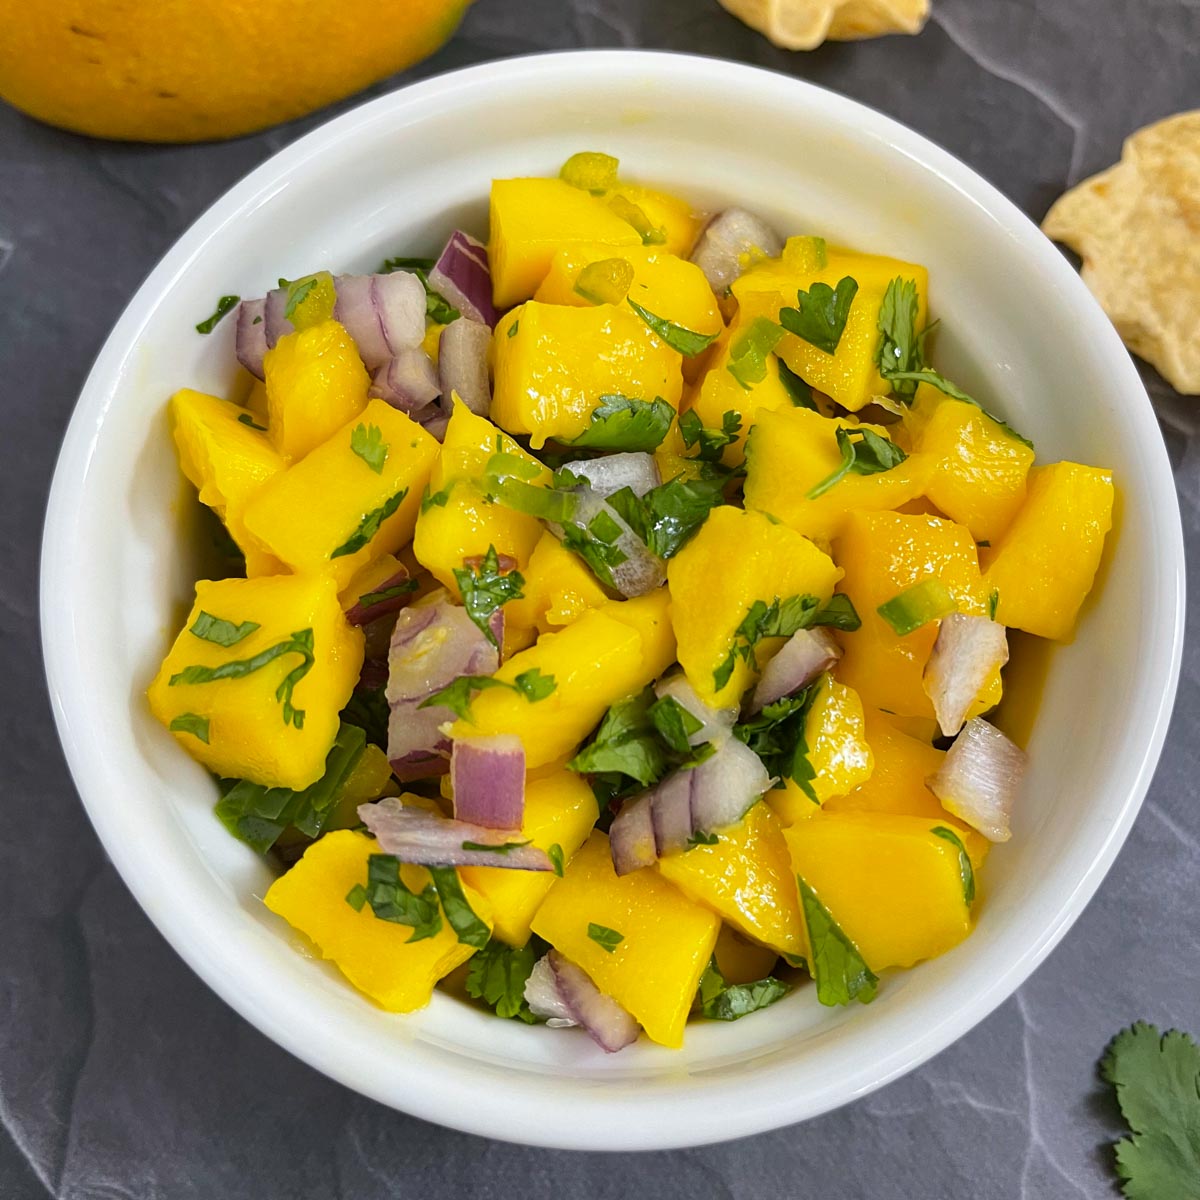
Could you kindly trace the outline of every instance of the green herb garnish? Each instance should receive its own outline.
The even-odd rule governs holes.
[[[802,377],[790,369],[782,358],[776,358],[780,380],[791,400],[794,407],[799,407],[815,412],[819,411],[813,396],[811,386],[804,381]]]
[[[803,914],[812,952],[811,968],[815,982],[819,1003],[828,1006],[844,1005],[856,1000],[868,1004],[876,996],[878,978],[866,964],[856,946],[850,940],[802,877],[797,876]]]
[[[789,637],[799,630],[810,626],[820,606],[819,598],[805,593],[782,600],[776,596],[770,604],[757,599],[749,608],[746,616],[734,631],[732,645],[727,657],[713,674],[715,687],[719,692],[731,679],[738,657],[755,670],[759,669],[754,648],[764,638]]]
[[[428,870],[432,878],[447,921],[455,932],[460,943],[482,949],[490,939],[490,929],[475,913],[465,895],[456,870],[452,867],[429,866]]]
[[[257,431],[266,432],[268,427],[258,424],[250,413],[241,413],[237,418],[239,422]]]
[[[430,493],[428,483],[425,488],[420,503],[420,513],[423,514],[433,507],[445,507],[447,503],[454,485],[453,480],[436,493]]]
[[[731,1021],[767,1007],[779,1000],[791,990],[788,985],[772,977],[750,983],[731,985],[726,982],[713,958],[701,978],[698,994],[701,1015],[709,1019]]]
[[[585,431],[570,441],[571,446],[618,451],[652,451],[660,445],[668,431],[676,410],[662,398],[647,401],[610,393],[600,397],[600,405],[591,413],[591,423]]]
[[[360,595],[357,602],[360,607],[367,608],[413,592],[419,588],[420,582],[416,579],[409,579],[384,589],[370,592]]]
[[[500,1017],[520,1019],[528,1024],[537,1022],[524,998],[525,986],[537,960],[533,946],[529,944],[520,948],[513,948],[493,938],[481,949],[471,956],[465,983],[467,994],[488,1004]]]
[[[968,852],[958,833],[946,826],[938,826],[929,830],[932,834],[952,844],[958,850],[958,858],[964,901],[968,907],[973,903],[976,893],[974,871]]]
[[[718,334],[704,335],[680,326],[650,312],[627,297],[627,303],[657,336],[670,347],[686,357],[692,357],[702,352],[715,340]]]
[[[552,843],[547,850],[547,854],[553,866],[554,873],[557,877],[562,878],[564,874],[564,854],[561,845],[557,843]]]
[[[573,521],[562,521],[562,545],[583,559],[602,582],[613,588],[617,587],[611,570],[627,560],[628,555],[615,544],[597,537],[587,528]]]
[[[811,627],[826,626],[849,632],[857,631],[861,626],[861,620],[849,596],[843,593],[835,593],[825,607],[818,610],[812,618]]]
[[[768,357],[784,334],[784,328],[765,317],[757,317],[731,346],[727,369],[744,390],[748,391],[766,378]]]
[[[624,935],[612,929],[596,923],[589,922],[586,935],[608,953],[613,953],[615,949],[624,939]]]
[[[665,227],[654,226],[643,209],[623,195],[615,195],[608,199],[608,206],[615,214],[634,228],[641,238],[643,245],[662,245],[667,241]]]
[[[381,429],[375,425],[368,426],[361,423],[353,429],[351,436],[351,449],[375,474],[381,474],[389,453],[389,445],[383,441]]]
[[[1000,596],[998,589],[993,589],[989,594],[988,603],[989,619],[995,622],[997,614]]]
[[[810,762],[806,731],[808,716],[820,688],[818,682],[792,696],[785,697],[766,706],[759,714],[734,728],[733,735],[750,747],[761,759],[769,774],[781,781],[775,786],[782,789],[784,780],[792,780],[815,805],[819,800],[812,785],[816,774]]]
[[[688,850],[701,846],[711,846],[719,844],[719,837],[715,833],[707,832],[703,830],[697,830],[689,836],[686,845]]]
[[[240,297],[236,295],[223,295],[219,300],[213,314],[195,326],[197,332],[206,335],[211,333],[216,326],[240,301]]]
[[[201,639],[226,647],[233,646],[260,628],[260,623],[247,621],[236,624],[222,618],[215,617],[202,610],[189,630],[193,635]]]
[[[721,504],[726,480],[722,478],[688,480],[677,478],[652,489],[639,498],[628,486],[608,497],[607,503],[621,516],[652,553],[665,560],[674,556],[701,527],[712,508]]]
[[[811,500],[819,497],[829,490],[848,474],[869,475],[886,471],[904,462],[907,456],[902,449],[889,440],[878,435],[866,428],[850,428],[838,427],[835,433],[837,444],[842,454],[842,462],[838,469],[807,492],[807,498]]]
[[[453,574],[459,588],[467,614],[492,645],[499,648],[495,632],[491,628],[490,621],[495,612],[506,603],[523,597],[524,577],[517,571],[501,572],[498,555],[494,545],[490,545],[481,563],[476,566],[453,569]]]
[[[526,839],[522,841],[506,842],[498,844],[482,843],[471,841],[464,841],[460,846],[465,851],[474,851],[492,853],[502,856],[506,855],[517,849],[530,845],[532,839]]]
[[[705,428],[694,409],[680,415],[678,423],[681,436],[686,447],[698,446],[697,453],[694,457],[702,461],[719,463],[725,447],[736,441],[742,425],[741,414],[731,409],[723,413],[721,430]]]
[[[395,513],[406,496],[409,489],[402,488],[392,496],[381,506],[369,512],[362,517],[357,528],[347,540],[330,553],[329,558],[333,559],[354,553],[368,545],[377,534],[383,522]]]
[[[780,310],[779,320],[784,329],[830,355],[836,352],[858,289],[858,281],[849,276],[841,278],[834,289],[822,282],[813,283],[808,292],[797,290],[797,308],[785,307]]]
[[[362,911],[364,905],[369,904],[375,918],[412,927],[412,934],[406,941],[413,943],[436,936],[442,929],[442,917],[439,911],[438,892],[433,883],[429,884],[418,894],[407,887],[400,876],[401,863],[394,855],[372,854],[368,860],[367,886],[355,885],[345,898],[346,902],[357,911]]]
[[[210,719],[191,712],[180,714],[171,720],[168,727],[171,732],[181,732],[190,734],[205,744],[209,744]]]
[[[662,739],[669,748],[680,754],[687,754],[691,749],[689,738],[703,728],[703,723],[677,700],[671,696],[664,696],[649,707],[647,714]]]
[[[535,667],[518,674],[514,679],[512,686],[531,703],[540,701],[551,695],[556,689],[556,681],[554,675],[544,675],[539,668]]]

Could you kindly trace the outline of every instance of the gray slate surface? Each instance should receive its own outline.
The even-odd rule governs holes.
[[[60,437],[88,368],[117,315],[146,273],[193,218],[242,174],[327,114],[226,145],[153,148],[100,144],[41,127],[0,106],[0,563],[0,669],[5,818],[0,851],[0,1198],[271,1200],[304,1197],[539,1198],[837,1196],[930,1199],[1113,1197],[1108,1149],[1119,1120],[1093,1069],[1109,1036],[1138,1017],[1200,1033],[1200,822],[1195,783],[1200,766],[1200,642],[1191,641],[1168,747],[1147,805],[1102,891],[1048,963],[989,1020],[921,1070],[856,1104],[805,1125],[715,1148],[642,1156],[547,1152],[493,1143],[430,1126],[365,1101],[290,1058],[228,1010],[182,965],[124,890],[85,819],[55,742],[35,636],[37,556],[45,498]],[[936,15],[921,37],[829,46],[808,56],[779,52],[706,0],[479,0],[454,43],[426,65],[375,90],[494,56],[577,46],[646,46],[727,56],[807,78],[858,98],[914,126],[977,168],[1036,218],[1067,185],[1115,160],[1124,135],[1148,121],[1200,103],[1200,10],[1194,0],[934,0]],[[1176,469],[1192,562],[1200,562],[1200,408],[1146,372]]]

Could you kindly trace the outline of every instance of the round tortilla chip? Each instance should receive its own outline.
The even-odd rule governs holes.
[[[929,14],[929,0],[719,0],[725,8],[780,47],[793,50],[812,50],[827,40],[856,40],[896,33],[916,34],[921,30]]]
[[[1041,225],[1046,235],[1074,250],[1082,258],[1082,278],[1107,313],[1128,348],[1154,366],[1181,394],[1200,395],[1200,110],[1178,114],[1144,128],[1126,139],[1120,163],[1074,187],[1054,204]]]

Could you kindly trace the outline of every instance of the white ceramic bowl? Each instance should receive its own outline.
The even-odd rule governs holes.
[[[727,1139],[798,1121],[858,1097],[921,1063],[981,1020],[1025,979],[1078,916],[1111,864],[1143,799],[1163,740],[1179,670],[1183,610],[1182,537],[1170,468],[1150,405],[1129,358],[1103,315],[1057,250],[1000,194],[944,151],[875,112],[803,82],[725,62],[638,52],[588,52],[491,63],[407,87],[334,120],[273,157],[214,205],[179,241],[136,294],[97,360],[65,438],[48,510],[42,578],[42,632],[55,715],[75,780],[108,853],[144,909],[195,971],[241,1014],[287,1049],[344,1084],[406,1112],[475,1133],[549,1146],[606,1149],[663,1148]],[[588,1039],[501,1020],[437,993],[426,1011],[400,1018],[375,1009],[326,964],[311,960],[261,902],[269,871],[213,819],[214,785],[149,715],[142,693],[186,609],[197,569],[163,408],[180,385],[224,393],[233,382],[232,319],[206,339],[192,328],[227,291],[248,296],[319,266],[367,270],[388,254],[429,252],[455,224],[483,233],[490,178],[551,172],[582,147],[616,153],[628,177],[662,182],[712,209],[736,200],[761,212],[788,232],[809,232],[928,265],[943,368],[1035,440],[1043,461],[1065,457],[1114,468],[1120,502],[1109,557],[1074,644],[1054,652],[1030,749],[1032,764],[1011,843],[992,851],[975,934],[945,957],[886,979],[873,1005],[824,1011],[807,988],[747,1021],[691,1027],[682,1052],[641,1043],[607,1058]]]

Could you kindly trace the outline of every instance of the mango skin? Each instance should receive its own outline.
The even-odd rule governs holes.
[[[780,954],[805,957],[807,949],[788,852],[779,821],[767,805],[757,802],[739,824],[719,831],[717,845],[701,845],[659,859],[657,870],[688,898],[707,907],[748,938]]]
[[[247,580],[198,581],[194,606],[147,693],[151,711],[165,725],[186,712],[209,718],[208,743],[187,732],[173,734],[190,755],[222,778],[243,778],[267,787],[305,788],[321,777],[339,726],[339,714],[352,693],[363,662],[364,635],[346,622],[332,579],[320,577],[278,576]],[[302,729],[284,721],[282,705],[274,693],[284,678],[303,661],[299,653],[287,653],[246,676],[203,683],[169,685],[170,677],[192,664],[214,667],[230,661],[249,659],[297,631],[312,628],[314,664],[293,690],[293,705],[305,712]],[[227,648],[189,632],[202,611],[234,623],[257,622],[261,627]]]
[[[1058,642],[1071,639],[1080,607],[1090,591],[1103,553],[1106,535],[1111,528],[1115,492],[1111,471],[1062,461],[1031,471],[1026,501],[998,544],[985,553],[984,588],[998,592],[997,621]]]
[[[506,309],[532,297],[560,247],[574,243],[600,243],[616,249],[641,245],[641,238],[632,227],[613,213],[601,199],[555,178],[493,179],[489,204],[489,255],[493,285],[493,298],[496,309]]]
[[[497,424],[515,434],[528,434],[534,451],[551,438],[566,442],[585,432],[602,396],[613,394],[649,401],[659,397],[678,410],[682,389],[681,355],[660,340],[630,307],[604,304],[585,308],[542,304],[531,300],[500,319],[493,338],[494,372],[493,416]]]
[[[878,373],[879,311],[888,286],[895,277],[916,281],[918,296],[917,330],[924,328],[927,312],[928,274],[924,267],[904,261],[830,248],[824,265],[791,271],[782,260],[769,260],[751,269],[731,286],[740,303],[750,292],[774,290],[773,320],[783,306],[795,307],[797,289],[809,290],[816,281],[834,288],[846,275],[854,278],[859,285],[836,351],[832,355],[793,334],[785,334],[775,351],[804,380],[853,413],[871,402],[874,396],[887,394],[891,389]]]
[[[560,765],[553,773],[526,780],[525,812],[520,835],[545,851],[555,844],[561,848],[564,864],[568,863],[587,839],[599,815],[597,803],[590,787],[581,776]],[[497,867],[463,867],[460,871],[463,880],[487,899],[493,910],[493,936],[516,948],[528,943],[533,917],[557,879],[555,874],[514,870]]]
[[[451,728],[451,737],[506,733],[520,736],[525,747],[527,771],[568,755],[598,724],[611,704],[637,693],[661,674],[675,659],[675,642],[667,612],[669,599],[664,588],[633,600],[613,601],[586,613],[561,631],[540,636],[536,644],[505,661],[494,677],[511,683],[519,674],[535,668],[556,679],[555,691],[534,703],[513,690],[496,688],[481,692],[472,700],[470,720],[457,720]]]
[[[873,813],[821,813],[784,831],[795,871],[810,886],[873,971],[912,965],[945,952],[965,938],[971,929],[971,912],[965,901],[957,847],[929,831],[946,823],[925,818]]]
[[[533,921],[532,930],[583,969],[601,991],[611,996],[638,1021],[652,1040],[669,1048],[682,1045],[684,1028],[701,976],[712,955],[721,920],[702,905],[694,904],[652,870],[641,870],[619,878],[613,869],[607,835],[596,830],[570,863],[562,879],[551,889]],[[587,935],[590,922],[622,934],[622,940],[610,953]]]
[[[737,629],[756,599],[769,605],[777,597],[782,600],[801,594],[811,594],[827,602],[843,572],[808,539],[758,513],[721,505],[713,510],[700,530],[668,564],[668,585],[672,597],[671,617],[678,643],[679,659],[693,688],[704,702],[715,708],[735,706],[758,674],[739,657],[727,683],[718,690],[713,674],[727,658]],[[761,663],[767,661],[783,641],[774,638],[761,641],[755,649]]]
[[[265,355],[263,365],[266,384],[269,438],[287,464],[302,458],[366,408],[370,378],[360,358],[355,342],[341,324],[331,319],[302,331],[284,335]]]
[[[830,798],[845,794],[869,779],[874,769],[874,758],[866,737],[862,703],[856,692],[827,674],[819,684],[819,691],[806,718],[805,733],[809,762],[816,775],[809,783],[818,800],[815,804],[796,782],[789,778],[782,781],[784,785],[767,792],[765,799],[785,826],[814,816]]]
[[[580,244],[561,248],[554,256],[548,272],[533,297],[536,302],[581,307],[590,307],[593,303],[575,291],[575,285],[582,270],[591,263],[614,258],[624,259],[634,268],[634,278],[627,296],[651,312],[687,329],[706,335],[722,332],[724,324],[714,295],[700,268],[658,246],[630,247],[616,251],[602,244]]]
[[[838,429],[865,429],[889,441],[890,431],[880,426],[861,423],[854,418],[831,419],[811,410],[793,407],[782,408],[759,413],[746,445],[747,476],[745,486],[745,507],[769,513],[794,530],[827,545],[841,533],[850,512],[892,510],[916,498],[926,491],[932,465],[927,456],[912,454],[896,467],[870,475],[848,474],[814,500],[806,494],[840,468],[844,460],[836,439]]]
[[[375,559],[397,551],[413,537],[421,496],[439,452],[438,442],[422,427],[382,400],[372,400],[364,410],[334,432],[325,442],[265,485],[247,507],[245,520],[250,533],[296,573],[328,575],[344,589],[356,573]],[[365,516],[382,506],[403,489],[406,493],[395,512],[384,520],[368,543],[353,553],[330,556],[354,534]],[[352,437],[358,426],[378,428],[389,451],[379,474],[352,450]]]
[[[509,624],[518,629],[528,631],[529,641],[535,640],[537,634],[554,632],[577,619],[585,612],[608,602],[608,597],[595,577],[578,556],[564,547],[552,533],[545,530],[536,544],[523,573],[525,580],[522,597],[505,605],[506,633]]]
[[[964,613],[986,615],[986,589],[979,569],[976,545],[964,527],[931,516],[890,513],[857,512],[850,514],[833,551],[846,573],[842,588],[850,595],[862,621],[861,629],[843,636],[845,652],[836,674],[859,693],[865,705],[908,716],[933,717],[933,707],[922,686],[922,673],[938,633],[934,622],[900,638],[875,609],[921,579],[938,577]],[[981,703],[989,708],[1000,700],[1000,676],[997,672]]]
[[[377,918],[367,904],[358,912],[344,898],[357,885],[366,885],[369,856],[380,852],[377,841],[360,832],[340,829],[322,836],[287,873],[275,881],[264,896],[264,904],[314,943],[324,958],[333,962],[351,984],[388,1012],[406,1013],[423,1007],[429,1002],[435,984],[474,954],[474,947],[461,943],[445,918],[436,936],[411,943],[412,928]],[[418,894],[432,881],[427,870],[417,865],[401,864],[401,881]],[[491,909],[485,898],[464,882],[463,892],[476,915],[491,928]]]
[[[284,469],[285,463],[265,434],[241,419],[250,415],[246,409],[220,398],[184,388],[172,396],[168,406],[168,417],[182,472],[198,490],[200,500],[218,514],[246,559],[248,577],[282,572],[286,568],[251,536],[244,523],[244,512],[247,502],[268,481]]]
[[[549,483],[552,474],[488,419],[477,415],[456,399],[440,450],[427,483],[431,496],[450,490],[444,504],[428,504],[417,516],[412,549],[418,561],[458,600],[460,593],[454,571],[463,567],[466,558],[485,555],[491,547],[515,560],[523,572],[545,528],[537,518],[487,500],[481,483],[489,459],[499,449],[528,463],[536,472],[531,482]]]

